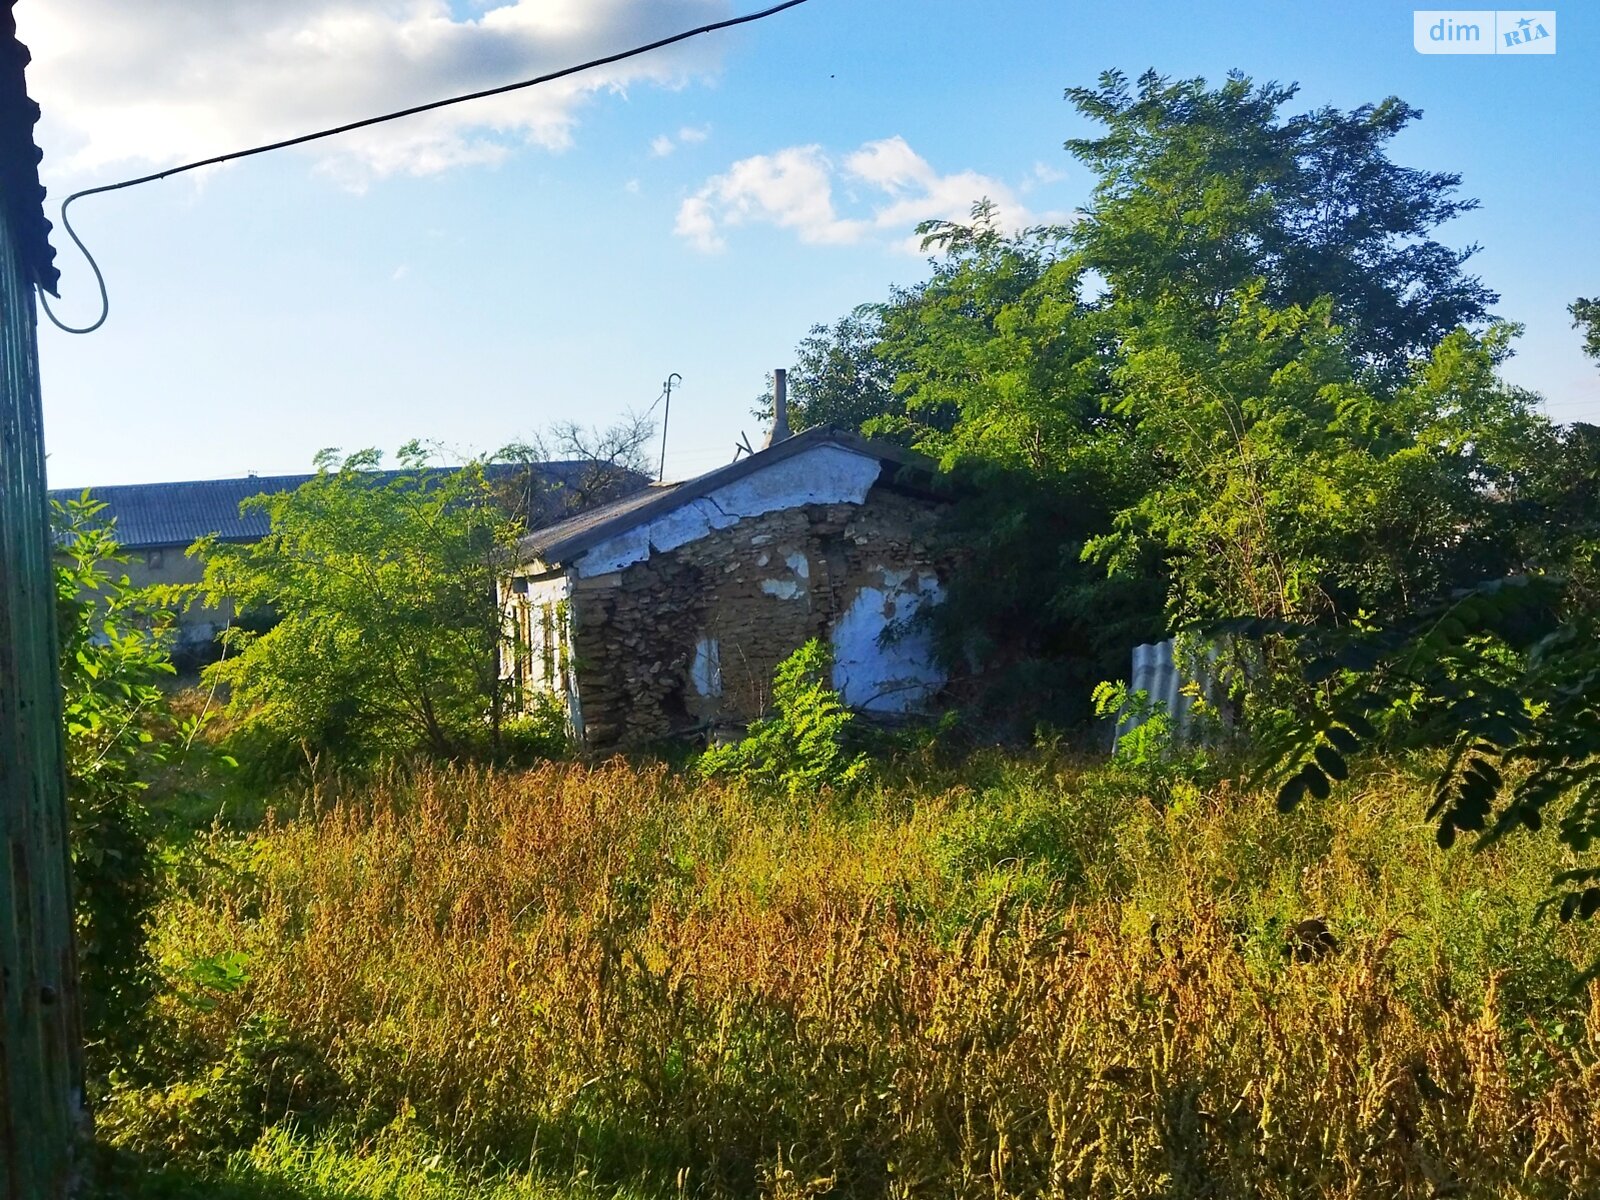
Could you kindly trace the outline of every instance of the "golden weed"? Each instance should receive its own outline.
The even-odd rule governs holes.
[[[462,1151],[710,1195],[1330,1197],[1571,1196],[1600,1194],[1600,996],[1566,998],[1582,935],[1529,924],[1521,899],[1548,865],[1532,848],[1467,859],[1429,852],[1404,780],[1376,781],[1349,806],[1278,819],[1260,798],[1225,792],[1181,812],[1154,810],[1138,796],[1099,795],[1094,778],[1018,768],[1007,793],[967,788],[851,808],[770,800],[619,763],[526,772],[422,771],[324,797],[318,810],[212,852],[230,862],[164,907],[156,943],[175,980],[206,956],[237,949],[248,957],[248,983],[165,1002],[178,1085],[124,1093],[110,1122],[127,1140],[173,1140],[206,1120],[245,1143],[279,1121],[376,1129],[403,1112]],[[1284,922],[1318,912],[1335,936],[1299,962],[1284,940]],[[1047,831],[1022,850],[996,842],[1026,824]],[[1027,809],[994,833],[983,814],[1002,803]]]

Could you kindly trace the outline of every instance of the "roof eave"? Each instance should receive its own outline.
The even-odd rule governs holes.
[[[26,68],[32,58],[29,49],[17,39],[12,0],[0,7],[0,144],[0,201],[30,278],[52,296],[58,295],[59,275],[49,237],[51,225],[44,212],[45,188],[40,184],[38,168],[44,154],[34,141],[34,127],[40,118],[40,107],[27,95]]]
[[[892,444],[868,439],[852,431],[823,426],[807,430],[767,449],[682,484],[659,497],[618,517],[614,523],[603,523],[557,542],[542,542],[537,531],[519,541],[519,554],[525,562],[539,559],[551,567],[563,565],[619,533],[650,521],[691,501],[813,447],[829,443],[904,468],[937,473],[937,464],[927,457]]]

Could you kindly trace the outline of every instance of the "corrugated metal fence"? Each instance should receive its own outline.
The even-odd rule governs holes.
[[[49,547],[34,297],[8,221],[0,221],[0,967],[3,1010],[0,1014],[0,1196],[7,1200],[50,1200],[67,1195],[73,1183],[73,1153],[82,1118],[82,1075],[76,972],[73,954],[63,750],[54,617],[54,581]]]
[[[1169,639],[1163,642],[1136,646],[1132,652],[1131,691],[1146,691],[1151,701],[1163,704],[1172,718],[1175,734],[1181,737],[1188,725],[1192,706],[1190,697],[1181,690],[1184,682],[1175,661],[1175,640]]]
[[[1213,643],[1198,654],[1189,654],[1180,665],[1176,638],[1137,646],[1133,648],[1129,686],[1131,692],[1145,692],[1150,700],[1164,706],[1171,719],[1173,742],[1178,745],[1186,745],[1232,726],[1235,714],[1223,688],[1219,686],[1219,672],[1225,662],[1233,662],[1237,670],[1238,647]],[[1197,728],[1194,695],[1196,691],[1208,702],[1213,719],[1208,732]],[[1114,730],[1113,742],[1142,724],[1142,718],[1128,718]]]

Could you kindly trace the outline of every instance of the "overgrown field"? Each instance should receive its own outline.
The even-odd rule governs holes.
[[[102,1134],[128,1151],[290,1180],[297,1196],[462,1195],[486,1177],[482,1195],[593,1194],[1197,1197],[1571,1196],[1600,1193],[1600,994],[1573,985],[1600,945],[1588,927],[1532,918],[1560,850],[1530,836],[1483,855],[1434,848],[1422,770],[1370,773],[1338,797],[1280,817],[1267,797],[1218,786],[1153,788],[1139,775],[1045,756],[979,759],[952,775],[929,765],[856,798],[776,798],[625,763],[502,774],[428,769],[323,789],[251,834],[212,832],[179,857],[154,932],[166,986],[141,1078],[126,1078],[99,1116]]]

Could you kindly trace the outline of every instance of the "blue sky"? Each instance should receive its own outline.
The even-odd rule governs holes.
[[[1300,84],[1304,104],[1352,106],[1398,93],[1426,114],[1394,147],[1402,163],[1461,172],[1483,208],[1444,230],[1448,242],[1483,244],[1473,266],[1503,296],[1498,312],[1528,326],[1509,376],[1544,393],[1554,418],[1600,420],[1600,371],[1582,357],[1564,308],[1575,296],[1600,294],[1600,93],[1591,9],[1559,9],[1555,56],[1421,56],[1412,48],[1412,7],[1386,3],[1083,4],[1059,0],[811,0],[796,10],[579,83],[80,202],[73,217],[106,271],[113,309],[105,328],[85,338],[41,328],[51,484],[65,486],[306,470],[316,450],[436,440],[463,454],[490,450],[567,418],[592,425],[650,405],[668,372],[679,371],[667,455],[669,477],[697,473],[729,459],[769,368],[785,364],[806,328],[926,275],[926,262],[906,246],[916,219],[958,213],[986,192],[1017,222],[1068,213],[1085,201],[1092,181],[1061,144],[1086,131],[1061,94],[1110,67],[1219,78],[1229,69]],[[29,85],[46,112],[39,134],[53,203],[70,190],[404,104],[518,78],[761,5],[754,0],[285,0],[23,0],[16,17],[36,57]],[[59,234],[65,319],[86,320],[96,307],[88,271]]]

